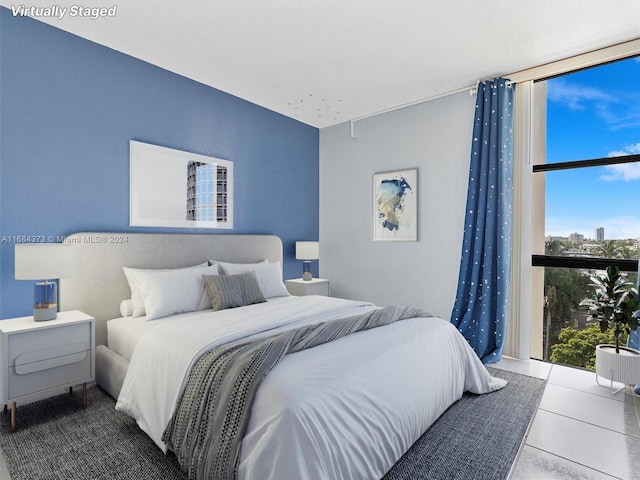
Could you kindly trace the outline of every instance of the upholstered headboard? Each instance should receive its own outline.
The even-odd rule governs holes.
[[[94,232],[80,232],[66,237],[65,243],[74,244],[74,275],[60,280],[59,302],[61,311],[78,309],[96,318],[96,344],[106,344],[106,321],[120,316],[119,306],[121,301],[130,298],[130,290],[125,276],[122,270],[123,266],[139,268],[174,268],[194,265],[210,259],[233,262],[254,262],[266,259],[270,262],[283,262],[282,243],[279,237],[268,235],[165,234]]]

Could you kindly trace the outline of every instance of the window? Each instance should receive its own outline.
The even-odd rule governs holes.
[[[594,349],[587,344],[592,341],[603,343],[590,321],[578,306],[580,301],[591,294],[588,277],[614,263],[629,274],[629,281],[635,281],[637,274],[640,231],[640,211],[637,200],[640,182],[640,58],[630,58],[537,82],[534,87],[534,115],[536,128],[541,129],[533,136],[545,140],[533,162],[533,218],[545,224],[532,226],[536,235],[532,260],[534,271],[532,299],[537,314],[532,321],[531,357],[590,368]],[[583,353],[579,351],[578,344],[586,346]]]

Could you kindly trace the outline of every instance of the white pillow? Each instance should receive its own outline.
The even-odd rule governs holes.
[[[240,263],[226,262],[214,260],[209,260],[210,264],[215,264],[219,265],[221,275],[227,274],[229,275],[234,274],[245,273],[253,270],[254,266],[268,264],[268,260],[265,259],[260,262],[250,263]]]
[[[122,317],[128,317],[133,315],[133,303],[131,299],[126,299],[128,300],[123,300],[120,305],[120,312]]]
[[[131,292],[132,310],[132,316],[136,317],[145,315],[145,309],[138,285],[139,284],[137,276],[139,272],[161,272],[174,270],[178,270],[209,267],[208,261],[191,267],[186,267],[178,269],[140,269],[136,268],[122,267],[130,287]]]
[[[137,272],[140,292],[143,300],[146,313],[146,321],[174,314],[189,312],[211,308],[211,303],[204,286],[203,275],[218,275],[219,270],[217,265],[204,268],[195,268],[160,271]]]
[[[254,271],[263,294],[266,299],[276,297],[290,295],[283,282],[280,262],[274,263],[250,264],[226,264],[224,268],[225,274],[230,275],[245,273],[250,271]]]

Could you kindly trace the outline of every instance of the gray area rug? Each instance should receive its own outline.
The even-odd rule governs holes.
[[[525,434],[542,396],[547,381],[496,369],[489,368],[492,375],[510,381],[503,389],[484,395],[465,393],[462,399],[450,407],[409,450],[385,476],[383,480],[503,480],[507,478]]]
[[[82,410],[81,391],[74,391],[73,395],[64,394],[20,407],[17,411],[17,432],[10,433],[10,413],[0,414],[0,444],[12,480],[87,480],[91,479],[116,480],[144,479],[183,480],[187,478],[181,471],[174,456],[166,456],[137,425],[134,420],[124,414],[115,411],[115,401],[98,386],[87,390],[87,408]]]
[[[18,431],[10,434],[10,415],[6,413],[0,415],[0,443],[12,480],[67,480],[74,479],[131,480],[186,480],[186,475],[181,472],[172,454],[165,456],[129,417],[114,410],[115,401],[99,388],[89,388],[88,393],[88,408],[83,411],[79,393],[65,394],[18,408]],[[511,382],[501,391],[479,396],[467,394],[449,409],[416,443],[385,476],[384,480],[481,480],[495,480],[506,479],[524,435],[541,397],[545,381],[493,369],[491,373]]]

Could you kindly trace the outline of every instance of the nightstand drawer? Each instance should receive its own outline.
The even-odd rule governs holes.
[[[318,283],[310,284],[306,286],[306,295],[316,295],[329,296],[329,288],[328,283]]]
[[[80,344],[85,346],[84,350],[91,350],[91,322],[85,322],[83,323],[66,325],[53,328],[46,328],[18,333],[11,334],[11,338],[8,344],[8,365],[11,367],[15,366],[17,357],[22,357],[23,361],[18,363],[29,363],[29,355],[24,357],[25,354],[35,354],[37,352],[45,356],[37,359],[33,356],[32,361],[44,360],[50,358],[67,355],[74,352],[69,352],[67,348]]]
[[[45,350],[20,354],[15,360],[15,373],[18,375],[26,375],[48,369],[80,362],[87,356],[87,345],[82,343],[66,345]]]
[[[7,383],[6,399],[13,399],[75,382],[82,383],[92,380],[91,330],[92,322],[83,322],[64,325],[43,324],[40,328],[8,334]]]
[[[91,352],[89,350],[68,356],[56,357],[47,361],[40,362],[37,366],[38,369],[28,373],[19,374],[16,370],[20,371],[20,364],[16,367],[12,366],[8,368],[8,385],[7,400],[9,400],[41,391],[67,384],[78,383],[84,383],[92,380]],[[56,363],[64,363],[59,366],[52,366]],[[51,366],[49,368],[41,368],[45,366]],[[35,364],[29,364],[33,367]]]

